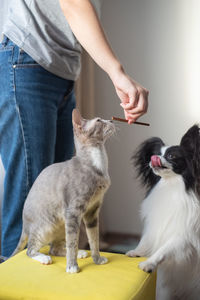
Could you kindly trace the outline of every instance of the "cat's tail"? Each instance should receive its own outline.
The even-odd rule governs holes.
[[[7,260],[9,258],[1,255],[0,256],[0,263],[1,263]]]
[[[20,239],[16,248],[12,254],[11,257],[15,255],[24,249],[26,245],[28,240],[28,236],[25,232],[24,228],[23,227]]]

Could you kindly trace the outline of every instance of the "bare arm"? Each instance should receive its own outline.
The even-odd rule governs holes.
[[[112,81],[116,90],[116,92],[122,102],[121,105],[123,107],[126,119],[131,123],[133,122],[147,111],[148,103],[148,91],[135,81],[128,76],[124,71],[122,66],[118,59],[115,55],[106,37],[95,10],[89,0],[60,0],[60,4],[64,14],[76,38],[94,60],[108,75]]]

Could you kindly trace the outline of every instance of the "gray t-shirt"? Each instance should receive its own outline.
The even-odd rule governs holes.
[[[77,79],[80,72],[81,62],[81,46],[73,34],[67,21],[60,7],[59,0],[12,0],[9,6],[8,17],[3,28],[3,33],[19,47],[29,54],[35,61],[49,71],[63,78],[73,80]],[[98,13],[100,13],[100,0],[91,0]]]

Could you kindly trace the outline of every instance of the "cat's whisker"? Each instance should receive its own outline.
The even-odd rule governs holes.
[[[120,140],[118,133],[118,131],[121,129],[115,125],[115,130],[113,134],[113,138],[118,141]]]
[[[115,133],[114,132],[113,137],[114,139],[118,141],[120,141],[120,140],[119,136]]]
[[[114,134],[117,134],[120,130],[120,128],[119,127],[115,125],[115,129]]]

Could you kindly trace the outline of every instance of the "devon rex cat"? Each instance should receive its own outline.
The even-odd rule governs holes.
[[[49,264],[52,262],[50,256],[43,254],[38,251],[45,245],[50,244],[50,254],[54,255],[67,257],[67,263],[66,272],[75,273],[79,271],[77,262],[79,231],[82,218],[85,224],[92,257],[95,264],[105,264],[108,259],[99,255],[99,213],[104,195],[110,184],[107,156],[104,146],[105,140],[115,132],[115,126],[110,121],[97,118],[90,120],[83,119],[76,108],[72,114],[76,154],[72,159],[64,162],[51,165],[43,170],[36,180],[31,189],[25,202],[23,213],[23,228],[21,237],[18,245],[13,255],[24,249],[28,241],[27,255],[43,264]],[[87,256],[85,251],[78,254],[83,257]]]

